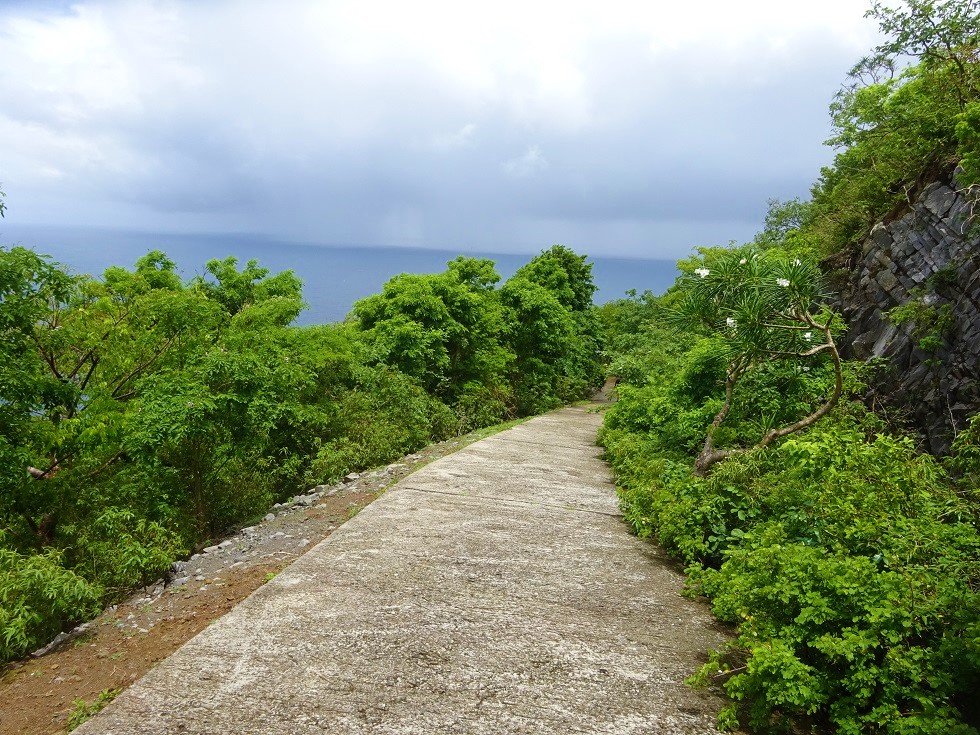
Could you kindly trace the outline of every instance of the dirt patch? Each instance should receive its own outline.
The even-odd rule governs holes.
[[[274,507],[261,523],[248,527],[178,564],[172,579],[144,589],[104,611],[98,618],[76,629],[42,654],[0,668],[0,735],[60,735],[66,732],[68,720],[79,700],[91,705],[106,690],[123,690],[214,620],[225,613],[390,487],[419,467],[494,432],[485,430],[430,446],[381,469],[350,476],[344,483],[313,488],[309,493]]]

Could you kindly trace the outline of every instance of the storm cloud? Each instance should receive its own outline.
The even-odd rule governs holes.
[[[558,241],[591,254],[673,258],[698,245],[749,239],[760,226],[768,198],[802,196],[833,153],[821,144],[829,132],[827,105],[851,65],[875,43],[875,29],[855,0],[818,3],[707,0],[668,9],[650,2],[495,2],[285,2],[103,2],[6,4],[0,10],[0,174],[12,222],[135,228],[149,231],[266,233],[284,239],[329,244],[399,245],[501,252],[532,252]]]

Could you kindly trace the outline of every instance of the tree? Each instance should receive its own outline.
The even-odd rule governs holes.
[[[828,355],[834,367],[834,385],[829,395],[810,413],[789,424],[768,430],[756,442],[752,448],[760,448],[811,425],[831,411],[840,398],[843,382],[840,356],[832,334],[837,314],[819,305],[825,298],[821,290],[819,267],[812,261],[790,260],[766,253],[759,254],[746,250],[733,252],[714,261],[710,268],[703,267],[681,277],[679,284],[680,295],[672,314],[673,320],[681,326],[717,334],[724,338],[726,366],[723,404],[708,428],[704,444],[695,462],[695,473],[704,475],[715,463],[749,448],[718,449],[715,445],[717,432],[730,413],[738,385],[751,371],[768,362],[780,360],[803,360]]]
[[[899,59],[911,58],[920,60],[925,68],[930,71],[950,67],[955,70],[950,79],[961,106],[980,93],[980,76],[977,71],[978,51],[980,47],[980,0],[905,0],[902,7],[890,7],[880,0],[874,0],[866,16],[875,18],[887,40],[875,48],[871,56],[864,59],[852,70],[852,77],[875,68],[894,69]]]
[[[449,402],[455,402],[471,383],[497,389],[503,388],[506,368],[513,357],[501,346],[502,315],[500,303],[493,286],[499,279],[491,260],[461,257],[450,262],[445,273],[424,275],[402,274],[389,280],[380,293],[358,301],[353,308],[358,327],[376,363],[388,365],[416,379],[431,394]]]
[[[32,506],[32,486],[42,470],[29,471],[33,463],[41,464],[36,448],[47,432],[47,427],[37,422],[34,417],[46,414],[69,398],[70,387],[49,372],[38,357],[36,327],[48,314],[52,305],[66,303],[78,282],[48,260],[25,248],[15,247],[9,250],[0,248],[0,518],[8,530],[29,548],[42,546],[48,534],[43,516],[36,515]]]
[[[568,247],[556,244],[540,253],[516,272],[515,276],[537,284],[549,290],[566,309],[579,312],[587,311],[592,305],[592,297],[596,290],[592,275],[592,264],[587,262],[587,256],[577,254]]]
[[[500,295],[507,314],[507,345],[517,355],[512,372],[512,382],[516,388],[518,410],[522,413],[534,413],[586,396],[600,384],[603,376],[600,362],[602,342],[600,321],[591,299],[596,289],[587,258],[564,246],[554,245],[533,258],[518,270],[501,290]]]

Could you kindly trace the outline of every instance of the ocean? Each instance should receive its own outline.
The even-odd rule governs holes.
[[[21,245],[47,255],[76,273],[100,274],[109,266],[131,267],[137,258],[154,249],[162,250],[174,261],[186,279],[203,272],[204,264],[211,259],[235,256],[241,264],[254,259],[274,273],[289,269],[304,281],[303,295],[309,307],[296,321],[302,325],[342,321],[355,301],[380,291],[387,280],[400,273],[437,273],[445,270],[446,263],[460,254],[491,259],[505,281],[534,254],[501,254],[398,247],[363,247],[297,244],[251,235],[210,235],[158,234],[84,228],[63,228],[14,225],[0,221],[0,245],[7,247]],[[593,300],[598,304],[621,298],[631,289],[662,294],[675,280],[677,274],[675,261],[589,256],[597,291]]]

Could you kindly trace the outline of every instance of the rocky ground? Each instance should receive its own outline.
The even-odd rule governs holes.
[[[309,493],[273,507],[263,520],[176,564],[170,580],[144,589],[104,611],[99,617],[62,636],[29,658],[0,669],[0,735],[49,735],[65,733],[74,713],[127,686],[218,617],[222,615],[390,487],[417,468],[494,432],[484,430],[432,446],[387,466],[361,474],[352,474],[336,485],[312,488]]]

